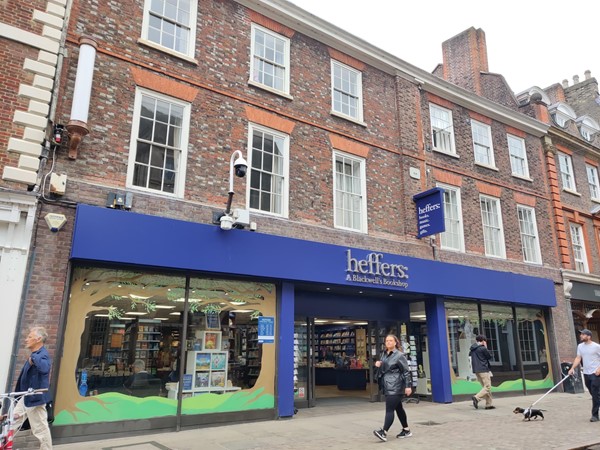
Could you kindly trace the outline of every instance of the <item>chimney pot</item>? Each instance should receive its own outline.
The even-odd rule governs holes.
[[[584,73],[585,77],[585,80],[589,80],[591,77],[591,72],[590,70],[586,70]]]
[[[573,78],[573,80],[574,84],[580,83],[579,82],[579,77],[578,75],[574,75]]]
[[[566,88],[570,85],[569,84],[567,79],[563,79],[562,83],[562,87],[565,88]]]

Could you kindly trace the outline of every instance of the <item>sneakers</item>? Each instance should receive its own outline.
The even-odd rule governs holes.
[[[490,406],[486,406],[485,409],[485,410],[489,410],[496,409],[496,407],[491,405]]]
[[[472,396],[472,402],[475,409],[478,409],[478,400],[476,396]]]
[[[402,431],[395,437],[400,438],[405,438],[410,437],[412,436],[412,432],[408,429],[402,429]]]
[[[373,434],[377,437],[382,441],[387,441],[387,435],[385,431],[386,430],[380,429],[379,430],[375,430],[374,429]]]
[[[600,420],[598,416],[593,416],[590,418],[590,422],[598,422]]]

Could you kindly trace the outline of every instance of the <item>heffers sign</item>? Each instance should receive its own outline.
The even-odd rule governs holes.
[[[434,188],[413,196],[413,200],[416,204],[417,220],[418,229],[417,238],[422,238],[431,235],[443,232],[445,231],[444,207],[443,196],[444,190],[441,188]]]
[[[401,264],[395,264],[383,262],[384,254],[375,252],[367,254],[365,259],[352,258],[352,251],[348,248],[347,253],[346,281],[384,286],[388,286],[404,288],[408,288],[408,267]]]

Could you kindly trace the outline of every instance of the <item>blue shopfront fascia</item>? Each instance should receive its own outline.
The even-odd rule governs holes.
[[[207,272],[282,280],[282,306],[278,323],[280,349],[293,348],[294,292],[293,286],[296,282],[376,288],[400,292],[426,294],[438,299],[428,307],[428,330],[439,328],[438,340],[445,339],[445,316],[443,312],[443,297],[457,297],[535,306],[556,306],[556,300],[553,281],[548,279],[445,263],[368,250],[269,235],[241,230],[222,231],[220,227],[85,205],[80,205],[77,210],[71,253],[71,259]],[[288,397],[293,390],[293,352],[280,352],[278,370],[279,414],[284,415],[293,410],[293,393],[291,404]],[[449,376],[440,373],[440,379],[446,387],[434,391],[434,401],[450,402]],[[447,362],[447,346],[442,345],[437,359]],[[447,364],[440,363],[439,371],[447,372]]]

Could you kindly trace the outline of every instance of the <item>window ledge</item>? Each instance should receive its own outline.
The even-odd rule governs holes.
[[[486,257],[493,259],[502,260],[507,260],[506,256],[501,256],[495,255],[485,254],[485,258]]]
[[[167,48],[157,44],[153,42],[142,38],[138,38],[137,43],[162,52],[178,58],[185,61],[193,64],[198,66],[198,61],[194,58]]]
[[[488,165],[481,163],[475,162],[475,165],[480,167],[498,172],[499,172],[499,169],[495,166]]]
[[[458,159],[460,159],[460,157],[459,155],[455,153],[451,153],[434,147],[432,150],[437,153],[439,153],[448,156]]]
[[[249,81],[248,79],[248,85],[252,86],[271,93],[282,97],[290,100],[294,100],[292,96],[282,91],[280,91],[260,83],[254,81],[250,79]]]
[[[332,115],[349,121],[364,127],[368,127],[366,123],[362,121],[335,111],[331,109],[330,114]]]
[[[359,230],[345,227],[341,226],[338,226],[334,224],[334,228],[340,230],[357,233],[364,234],[368,234],[368,230]]]
[[[523,176],[518,174],[513,173],[512,176],[519,179],[530,182],[533,182],[533,179],[527,176]]]
[[[136,191],[153,196],[161,197],[165,198],[174,199],[184,199],[183,194],[173,193],[168,193],[135,185],[128,182],[126,185],[126,189],[130,189]]]
[[[255,209],[248,207],[248,209],[252,214],[261,215],[283,219],[289,219],[288,213],[287,210],[285,214],[280,214],[262,210],[256,209]]]
[[[581,194],[578,192],[567,188],[563,188],[563,192],[565,192],[576,196],[581,197]]]
[[[458,249],[450,247],[445,247],[440,245],[440,249],[444,251],[454,252],[455,253],[465,253],[465,249]]]

